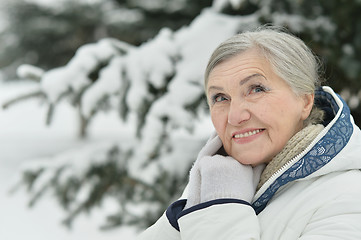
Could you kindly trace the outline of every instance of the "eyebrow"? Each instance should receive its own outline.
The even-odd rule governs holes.
[[[244,85],[246,83],[252,79],[256,77],[261,77],[265,79],[266,79],[262,74],[256,73],[254,74],[253,74],[241,80],[239,83],[240,86]]]
[[[253,74],[249,76],[246,77],[239,82],[240,87],[241,86],[245,84],[249,81],[256,77],[261,77],[265,79],[266,79],[262,74],[256,73],[254,74]],[[222,87],[214,86],[210,86],[208,90],[209,93],[209,90],[213,89],[216,90],[223,90],[223,88]]]

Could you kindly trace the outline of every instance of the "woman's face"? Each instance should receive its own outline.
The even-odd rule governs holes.
[[[260,55],[256,49],[251,49],[217,65],[210,73],[207,88],[207,93],[212,121],[215,128],[223,143],[224,148],[227,153],[241,163],[244,164],[256,165],[269,162],[274,156],[280,152],[290,138],[297,132],[303,128],[303,122],[308,116],[312,108],[314,95],[306,95],[300,96],[296,95],[285,81],[275,74],[270,64],[265,58]]]

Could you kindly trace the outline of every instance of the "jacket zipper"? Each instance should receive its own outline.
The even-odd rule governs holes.
[[[256,201],[266,190],[281,174],[296,162],[312,148],[330,129],[334,124],[336,120],[340,118],[342,113],[342,109],[344,108],[343,103],[335,96],[331,93],[332,96],[339,108],[331,122],[327,125],[315,139],[299,154],[294,157],[282,167],[273,174],[261,187],[256,193],[253,199],[252,203]],[[324,91],[325,90],[329,87],[323,87]]]
[[[295,163],[300,160],[302,156],[303,156],[312,149],[317,142],[325,135],[331,126],[326,126],[320,133],[302,152],[298,154],[289,161],[272,175],[261,187],[256,193],[253,199],[253,202],[255,202],[266,190],[277,178],[291,166]]]

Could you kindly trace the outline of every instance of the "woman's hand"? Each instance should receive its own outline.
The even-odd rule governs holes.
[[[222,143],[217,135],[213,134],[213,135],[202,150],[200,152],[197,159],[190,172],[189,189],[187,202],[185,209],[200,203],[221,198],[231,198],[240,199],[251,203],[262,172],[264,168],[264,164],[253,168],[251,165],[244,165],[240,163],[233,158],[229,156],[213,155],[222,147]]]

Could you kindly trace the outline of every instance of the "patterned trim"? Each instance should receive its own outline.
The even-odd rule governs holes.
[[[345,147],[353,132],[353,126],[350,120],[350,111],[343,99],[338,96],[343,103],[343,109],[338,119],[323,137],[300,159],[275,180],[268,188],[252,205],[258,215],[263,210],[269,201],[280,187],[281,187],[288,183],[298,179],[306,177],[318,170],[329,162]],[[330,93],[321,90],[316,92],[317,102],[328,102],[325,104],[331,107],[325,109],[326,113],[326,117],[332,115],[334,116],[339,111],[339,107]],[[331,121],[326,119],[327,123]]]

